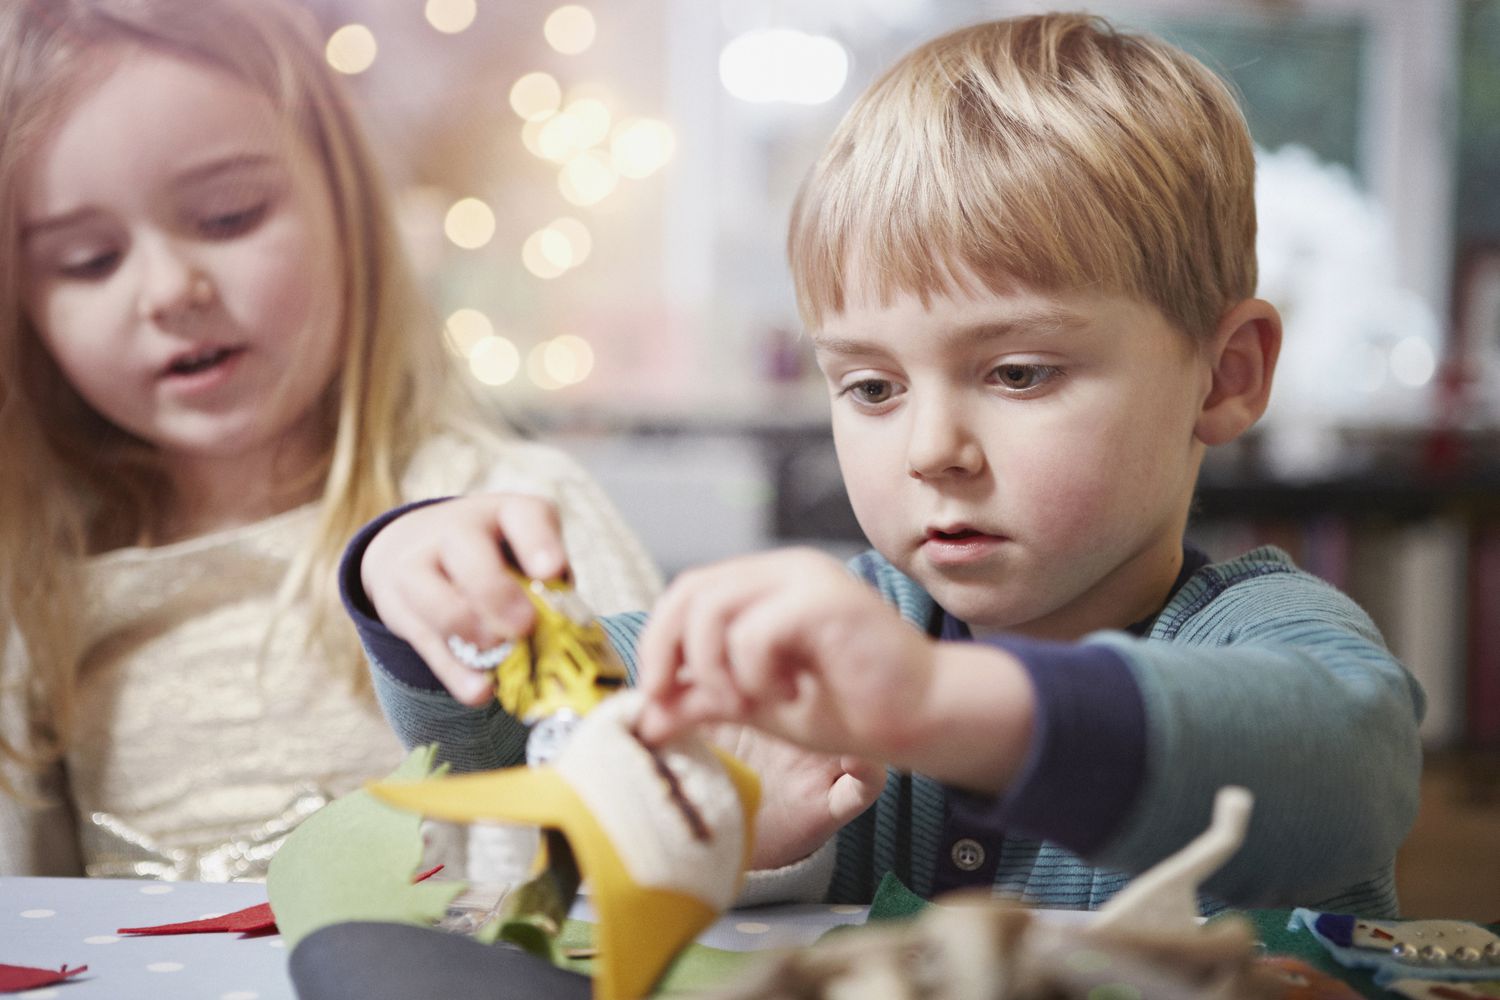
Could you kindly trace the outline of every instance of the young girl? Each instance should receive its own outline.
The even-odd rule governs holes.
[[[655,571],[594,483],[559,452],[490,435],[466,416],[447,380],[437,330],[417,305],[372,158],[303,12],[279,0],[9,0],[0,12],[0,454],[0,874],[80,874],[211,880],[260,876],[286,832],[317,807],[392,767],[402,753],[370,694],[356,640],[337,604],[336,560],[354,529],[394,503],[485,488],[540,495],[559,508],[567,557],[583,599],[600,612],[646,605],[660,584]],[[461,577],[462,553],[447,565]]]

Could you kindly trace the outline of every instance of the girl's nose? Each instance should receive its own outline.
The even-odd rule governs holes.
[[[199,311],[212,304],[216,294],[212,281],[169,241],[163,240],[153,244],[145,243],[141,246],[144,266],[137,311],[142,320],[158,323],[170,323],[188,314]]]
[[[973,475],[983,469],[985,462],[984,448],[971,431],[959,405],[942,401],[929,401],[923,404],[912,404],[907,449],[908,476],[915,479],[926,480],[944,477]]]

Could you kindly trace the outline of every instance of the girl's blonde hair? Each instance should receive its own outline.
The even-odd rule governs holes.
[[[1118,32],[1101,19],[1079,14],[1050,14],[984,23],[941,36],[906,55],[876,81],[848,112],[798,195],[789,235],[789,256],[803,318],[812,329],[842,310],[855,286],[885,302],[901,291],[922,297],[958,290],[969,272],[996,293],[1017,282],[1043,290],[1093,290],[1139,296],[1196,339],[1209,337],[1226,307],[1252,294],[1256,283],[1253,149],[1244,119],[1228,86],[1198,61],[1158,39]]]
[[[153,450],[100,417],[74,392],[48,355],[21,305],[19,186],[27,162],[65,114],[76,91],[93,82],[86,69],[121,46],[163,52],[224,71],[268,96],[320,165],[331,202],[342,263],[340,297],[345,358],[322,404],[327,443],[324,461],[312,474],[323,480],[316,540],[284,581],[280,606],[307,599],[314,606],[312,641],[320,653],[347,663],[351,680],[361,676],[352,630],[339,607],[334,575],[343,546],[362,524],[398,502],[398,474],[418,443],[441,424],[451,400],[439,336],[420,304],[399,245],[386,189],[345,94],[326,63],[309,14],[280,0],[8,0],[0,6],[0,279],[0,627],[0,663],[17,661],[17,642],[30,662],[25,693],[37,729],[28,739],[50,757],[66,738],[77,657],[73,610],[64,595],[77,592],[82,557],[143,539],[167,489]],[[17,756],[19,745],[0,736],[0,750]],[[13,691],[21,678],[0,676]]]

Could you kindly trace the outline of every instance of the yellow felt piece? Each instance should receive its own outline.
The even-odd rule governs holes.
[[[386,803],[450,821],[503,820],[558,828],[567,837],[599,919],[594,994],[597,1000],[630,1000],[645,996],[678,951],[712,923],[718,913],[710,903],[687,894],[635,884],[610,840],[583,801],[552,767],[524,767],[415,782],[381,782],[370,786],[370,792]],[[759,791],[755,775],[736,761],[728,770],[743,801],[749,793],[745,813],[752,818]]]
[[[500,770],[466,774],[415,782],[384,781],[368,785],[370,792],[383,802],[430,817],[457,822],[496,821],[566,829],[560,820],[575,808],[582,810],[577,797],[550,767],[515,767]]]
[[[584,716],[625,683],[626,672],[600,626],[569,585],[560,581],[533,581],[515,574],[537,614],[533,635],[516,641],[509,655],[502,661],[495,672],[497,700],[508,713],[529,722],[567,709]]]

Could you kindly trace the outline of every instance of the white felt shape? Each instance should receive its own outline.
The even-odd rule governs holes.
[[[1197,888],[1226,862],[1243,843],[1254,798],[1249,790],[1238,786],[1224,786],[1216,795],[1210,827],[1181,849],[1137,877],[1099,910],[1093,924],[1098,928],[1116,926],[1142,931],[1175,932],[1195,928],[1199,922]]]
[[[725,910],[734,902],[744,861],[746,816],[736,789],[721,760],[700,738],[677,739],[655,753],[709,833],[706,838],[698,837],[649,750],[631,732],[643,701],[639,692],[626,691],[606,699],[584,718],[552,766],[580,797],[605,832],[628,873],[637,885],[678,891],[696,897],[717,910]]]

